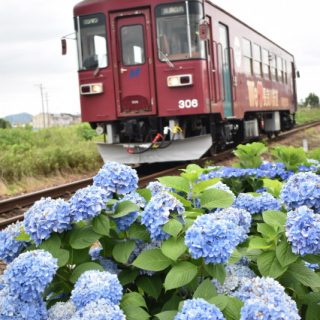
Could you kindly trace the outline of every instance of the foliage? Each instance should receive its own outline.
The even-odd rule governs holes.
[[[7,183],[17,182],[23,177],[27,177],[48,176],[60,172],[74,172],[79,173],[97,169],[102,164],[94,143],[87,140],[83,135],[83,128],[87,128],[87,124],[65,128],[52,128],[39,131],[33,131],[29,128],[23,128],[5,129],[0,131],[0,175],[2,180]]]
[[[4,119],[1,119],[0,117],[0,129],[4,129],[11,128],[11,123],[8,121]]]
[[[267,318],[300,319],[316,319],[319,311],[320,287],[320,247],[318,243],[320,231],[320,187],[316,173],[288,173],[284,165],[264,163],[257,168],[210,168],[204,169],[196,165],[190,165],[177,177],[159,177],[160,183],[154,183],[141,190],[137,190],[133,170],[122,165],[109,163],[104,166],[95,180],[99,186],[93,186],[79,192],[71,201],[71,206],[76,208],[77,214],[70,212],[66,227],[61,227],[61,218],[52,207],[55,203],[48,199],[36,204],[28,213],[28,219],[33,221],[32,230],[25,223],[17,229],[12,227],[0,241],[0,247],[11,246],[6,250],[1,251],[1,260],[9,255],[13,265],[18,258],[22,262],[24,252],[48,251],[57,261],[58,268],[53,279],[41,296],[49,308],[59,302],[73,303],[75,308],[68,307],[68,318],[77,319],[80,312],[91,314],[91,320],[100,319],[101,312],[114,314],[114,319],[128,319],[209,319],[213,315],[220,319],[234,320]],[[100,188],[109,194],[102,202],[94,199],[87,191],[93,187]],[[46,216],[51,220],[46,227],[38,218]],[[244,177],[254,180],[255,184],[242,184]],[[296,201],[295,192],[302,198],[304,207]],[[0,285],[0,309],[3,290],[7,290],[5,283],[2,291]],[[313,161],[313,169],[317,171],[320,165]],[[51,208],[50,214],[46,215],[42,208]],[[296,192],[294,186],[297,178],[300,182]],[[263,191],[254,188],[262,185]],[[18,277],[23,286],[24,278]],[[119,224],[119,219],[127,220]],[[222,182],[228,181],[229,187]],[[24,245],[18,245],[18,239]],[[123,179],[124,171],[127,178]]]
[[[310,93],[306,98],[304,104],[304,106],[310,106],[312,107],[319,106],[319,97],[314,93]]]
[[[233,152],[235,155],[239,160],[239,166],[242,168],[256,168],[260,166],[262,164],[261,155],[267,152],[267,147],[262,143],[258,142],[254,142],[254,143],[243,145],[242,144],[238,145],[235,151]]]
[[[309,122],[317,120],[320,120],[320,108],[315,108],[299,107],[296,113],[296,118],[295,116],[296,122],[299,125]]]
[[[287,170],[291,170],[296,171],[300,165],[303,165],[307,163],[307,157],[305,152],[303,148],[297,148],[290,146],[278,146],[273,148],[272,153],[276,161],[282,162],[285,166]]]

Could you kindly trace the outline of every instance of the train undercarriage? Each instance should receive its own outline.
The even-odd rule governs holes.
[[[110,123],[92,123],[91,126],[99,132],[104,134],[105,138],[103,143],[98,143],[98,149],[104,161],[116,161],[121,163],[132,164],[192,160],[198,159],[209,153],[213,154],[230,146],[232,146],[259,138],[261,134],[266,134],[270,137],[277,134],[281,131],[285,131],[291,129],[295,123],[294,114],[291,114],[287,111],[274,111],[270,112],[246,113],[244,120],[234,119],[222,120],[219,114],[188,116],[169,118],[151,117],[128,119]]]

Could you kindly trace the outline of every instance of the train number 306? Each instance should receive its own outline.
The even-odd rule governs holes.
[[[179,100],[178,105],[180,109],[182,109],[197,108],[198,106],[198,99],[189,99],[185,100]]]

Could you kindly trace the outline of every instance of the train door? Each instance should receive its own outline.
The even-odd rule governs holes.
[[[219,62],[221,65],[220,67],[223,86],[223,101],[224,113],[225,117],[233,117],[233,102],[232,93],[231,70],[230,52],[229,45],[229,36],[228,27],[222,24],[219,24],[219,41],[221,50]]]
[[[144,115],[156,114],[155,99],[155,94],[152,51],[152,46],[150,24],[150,13],[148,9],[111,15],[113,26],[112,31],[113,55],[115,75],[115,82],[117,106],[117,116]]]

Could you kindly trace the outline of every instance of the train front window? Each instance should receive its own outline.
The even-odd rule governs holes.
[[[79,61],[79,70],[86,70],[91,69],[104,68],[108,66],[107,49],[106,25],[105,20],[105,16],[99,12],[98,14],[94,14],[85,16],[77,17],[75,22],[76,26],[77,36],[78,53]]]
[[[157,35],[158,55],[160,60],[165,61],[169,59],[170,61],[197,58],[205,58],[205,48],[204,41],[201,41],[199,37],[199,25],[203,18],[203,12],[201,3],[194,1],[186,1],[178,3],[161,5],[156,8],[157,30]]]

